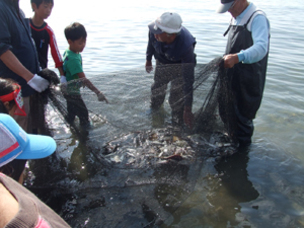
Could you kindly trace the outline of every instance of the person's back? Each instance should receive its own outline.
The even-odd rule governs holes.
[[[164,64],[190,63],[196,63],[196,60],[194,55],[187,56],[189,48],[190,49],[194,49],[196,42],[195,38],[192,35],[185,27],[182,27],[180,32],[177,35],[172,45],[169,45],[163,42],[158,42],[153,33],[149,32],[149,41],[153,47],[154,49],[153,54],[157,60]],[[151,55],[151,57],[149,59],[153,57]],[[174,48],[177,47],[179,48]]]

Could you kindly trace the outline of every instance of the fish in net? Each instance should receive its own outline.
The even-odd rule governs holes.
[[[220,56],[207,64],[196,64],[195,69],[195,78],[193,86],[193,110],[195,118],[193,129],[172,125],[172,105],[166,100],[158,110],[150,110],[151,92],[150,86],[153,82],[153,75],[149,75],[142,69],[135,69],[99,75],[88,79],[109,99],[109,104],[100,103],[95,94],[83,86],[82,80],[75,80],[64,85],[60,85],[55,81],[51,83],[51,87],[41,95],[46,118],[36,120],[55,138],[58,148],[54,156],[38,161],[31,161],[26,186],[35,193],[67,221],[73,227],[168,227],[174,220],[174,213],[192,193],[205,160],[211,157],[217,159],[236,152],[234,135],[235,121],[232,110],[232,96]],[[89,114],[90,126],[82,126],[80,118],[76,117],[72,123],[68,118],[67,101],[63,93],[69,86],[81,88],[81,95]],[[181,66],[164,66],[159,69],[172,75],[172,68],[177,69]],[[79,103],[75,100],[76,108]],[[79,109],[84,107],[80,104]]]

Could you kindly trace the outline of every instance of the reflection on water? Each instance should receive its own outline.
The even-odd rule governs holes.
[[[240,205],[242,203],[246,203],[255,200],[259,195],[258,191],[254,188],[252,183],[248,179],[247,164],[249,160],[248,154],[250,150],[249,148],[243,148],[240,152],[229,157],[221,160],[215,164],[215,168],[219,175],[221,180],[219,185],[207,198],[212,205],[213,213],[211,213],[218,217],[218,223],[225,227],[229,222],[231,226],[241,225],[242,226],[249,225],[245,223],[247,222],[240,219],[241,216],[242,218],[241,209],[244,210]],[[257,211],[258,207],[253,205],[249,210],[256,209]],[[226,195],[229,195],[229,198],[222,198]],[[215,223],[214,226],[218,226]],[[223,205],[223,200],[225,202]],[[247,209],[247,213],[249,212]]]
[[[201,166],[200,177],[193,192],[173,214],[174,218],[173,222],[168,225],[162,227],[303,227],[303,211],[304,199],[303,195],[304,191],[302,178],[303,174],[303,170],[300,164],[293,159],[282,157],[282,151],[269,144],[261,142],[260,146],[252,145],[249,150],[239,154],[235,154],[231,157],[215,162],[209,159]],[[291,168],[289,163],[293,163],[295,167]],[[271,157],[272,153],[276,153],[276,156]]]

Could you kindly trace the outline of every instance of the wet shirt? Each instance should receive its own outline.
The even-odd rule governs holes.
[[[82,58],[80,54],[67,49],[64,53],[63,58],[63,70],[66,77],[67,82],[69,82],[75,80],[74,83],[68,83],[68,93],[71,94],[80,94],[80,86],[78,82],[77,84],[79,78],[77,74],[83,72],[82,63]]]
[[[35,42],[38,54],[40,64],[42,68],[42,69],[47,68],[48,58],[48,49],[50,45],[52,57],[55,63],[55,67],[57,68],[62,66],[63,62],[58,48],[54,33],[50,26],[46,23],[44,21],[44,24],[40,27],[36,27],[33,23],[31,19],[29,19],[31,30],[32,36]]]
[[[0,0],[0,55],[4,54],[6,51],[10,50],[14,54],[24,67],[28,69],[31,73],[36,74],[39,70],[39,66],[37,54],[35,46],[31,36],[29,23],[26,22],[23,13],[19,11],[18,1],[6,0]],[[22,93],[23,97],[29,96],[35,93],[35,90],[28,85],[25,79],[18,75],[12,71],[0,60],[0,73],[1,77],[6,78],[10,78],[14,80],[21,85],[22,89]]]

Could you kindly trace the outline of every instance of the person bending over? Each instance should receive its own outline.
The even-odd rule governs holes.
[[[168,83],[171,82],[171,85],[169,101],[172,112],[172,123],[180,126],[184,123],[191,128],[193,123],[192,105],[193,97],[194,69],[196,62],[196,56],[194,52],[196,41],[189,31],[182,25],[182,20],[179,14],[172,12],[165,12],[153,22],[148,25],[149,28],[148,43],[146,54],[146,70],[149,74],[152,69],[152,57],[156,58],[156,65],[154,77],[154,82],[151,88],[151,109],[158,109],[163,104],[165,97]]]

